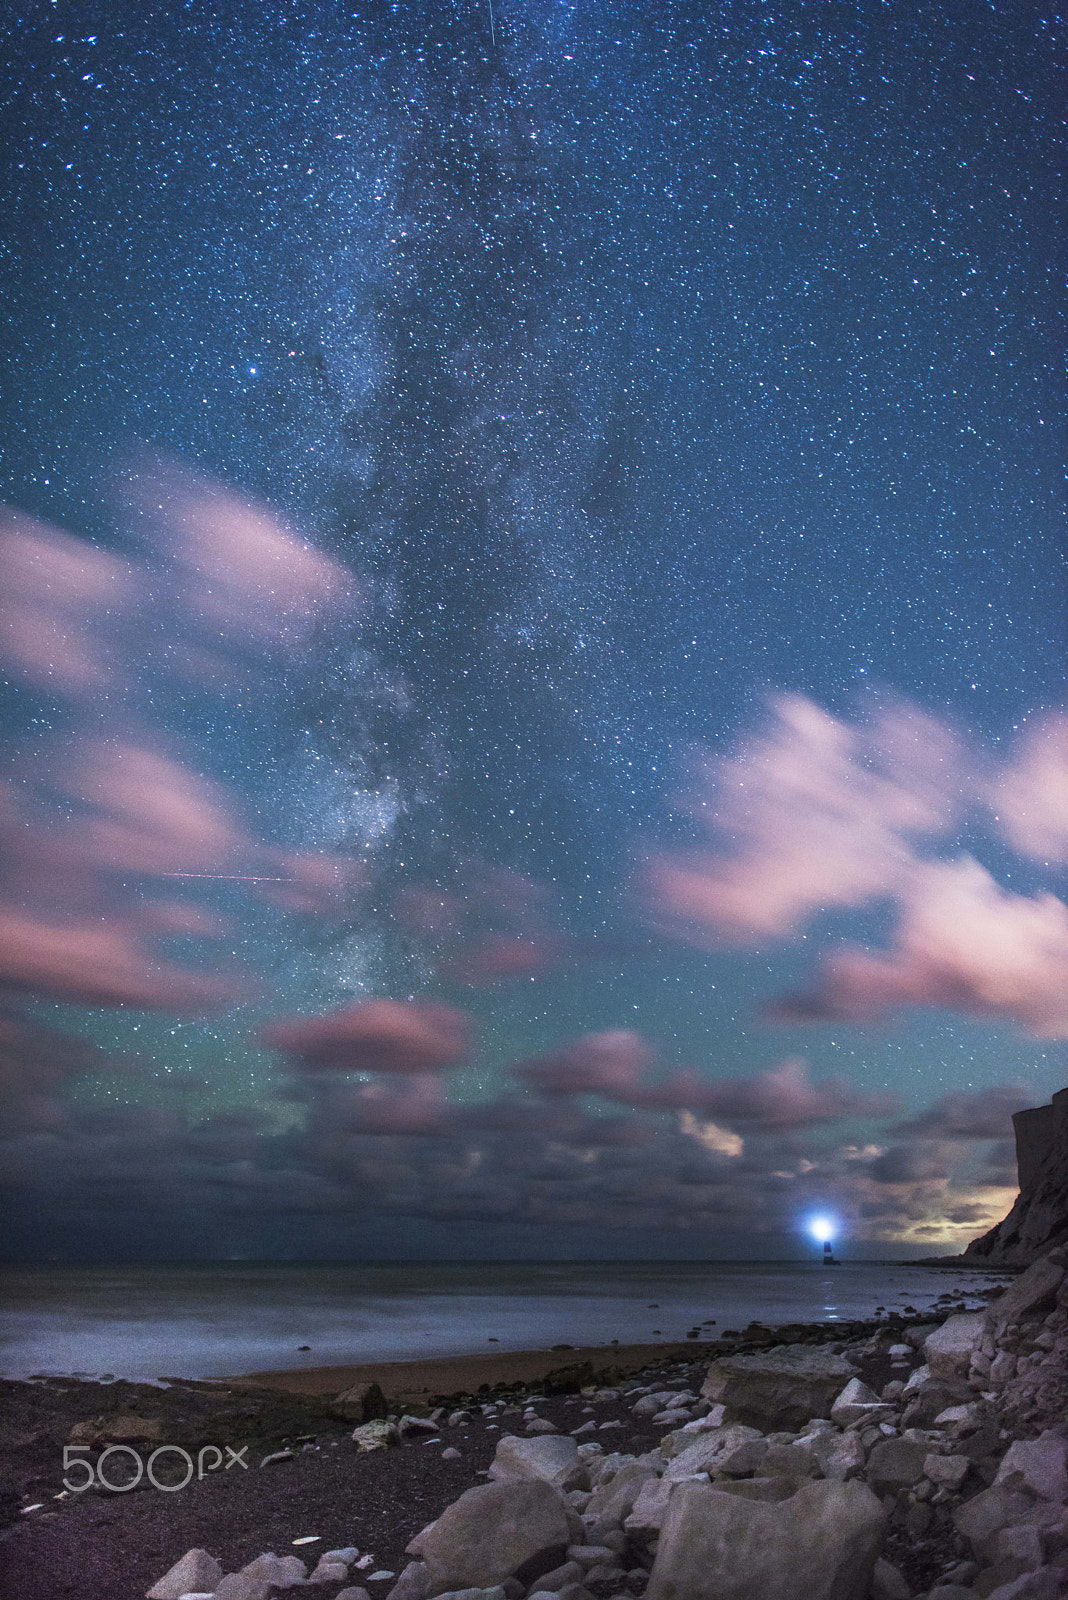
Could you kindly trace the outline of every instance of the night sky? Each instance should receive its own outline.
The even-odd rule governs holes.
[[[0,1114],[16,1256],[793,1256],[814,1210],[840,1218],[844,1249],[865,1256],[956,1249],[1005,1214],[1016,1187],[1010,1116],[1068,1082],[1068,742],[1063,511],[1063,40],[1055,14],[1001,0],[937,8],[879,3],[478,0],[167,6],[54,2],[18,5],[5,24],[0,604],[5,750],[0,799]]]

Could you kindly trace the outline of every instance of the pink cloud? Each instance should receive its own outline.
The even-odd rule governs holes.
[[[1014,760],[1002,768],[988,788],[988,803],[1005,838],[1020,852],[1041,861],[1060,862],[1068,861],[1068,716],[1058,713],[1028,730],[1018,742]]]
[[[116,639],[116,620],[125,618],[142,593],[139,582],[130,564],[88,543],[12,510],[0,507],[0,661],[8,670],[38,685],[77,699],[99,693],[119,678]]]
[[[767,1070],[746,1078],[709,1080],[690,1072],[677,1072],[658,1084],[649,1085],[630,1098],[629,1103],[645,1107],[699,1111],[721,1119],[729,1125],[755,1130],[780,1130],[800,1128],[850,1115],[884,1115],[896,1104],[890,1096],[860,1094],[840,1079],[830,1079],[818,1084],[811,1082],[804,1059],[791,1056]]]
[[[306,636],[315,625],[318,612],[352,593],[352,575],[267,512],[219,485],[172,464],[158,460],[130,470],[122,483],[130,504],[148,524],[150,546],[171,563],[182,609],[196,617],[209,635],[242,636],[286,645]]]
[[[913,838],[945,832],[957,812],[961,754],[946,728],[907,706],[881,713],[866,727],[852,728],[828,715],[808,699],[793,694],[773,702],[773,724],[766,736],[749,742],[732,758],[707,757],[699,764],[688,809],[702,831],[711,836],[712,847],[652,860],[646,870],[645,893],[658,923],[699,945],[752,944],[797,933],[814,912],[833,906],[853,907],[898,890],[913,865]]]
[[[946,1006],[984,1016],[1010,1018],[1040,1037],[1068,1037],[1068,906],[1049,892],[1026,898],[1003,890],[974,858],[964,857],[957,861],[929,863],[917,868],[902,900],[892,948],[885,955],[847,947],[825,959],[813,996],[802,997],[796,1008],[803,1015],[861,1020],[877,1017],[900,1005]]]
[[[284,1019],[268,1026],[262,1034],[268,1046],[295,1056],[302,1070],[364,1071],[424,1075],[461,1062],[470,1050],[470,1020],[464,1013],[445,1005],[422,1002],[398,1002],[385,998],[357,1002],[324,1017]]]
[[[445,1131],[447,1106],[444,1088],[439,1077],[431,1072],[405,1077],[401,1082],[369,1084],[347,1092],[342,1114],[355,1132],[393,1136],[427,1136]],[[336,1101],[332,1108],[335,1114],[343,1108]]]
[[[515,1075],[547,1095],[598,1094],[632,1108],[650,1111],[690,1111],[722,1118],[726,1123],[756,1129],[798,1128],[850,1115],[883,1115],[895,1107],[890,1096],[858,1094],[839,1078],[816,1084],[809,1080],[806,1063],[799,1057],[788,1057],[775,1067],[743,1079],[711,1079],[686,1068],[658,1080],[645,1076],[654,1059],[651,1048],[639,1035],[624,1029],[587,1036],[564,1048],[515,1067]]]
[[[106,919],[49,921],[14,907],[0,905],[0,987],[50,995],[54,998],[97,1006],[125,1005],[133,1007],[185,1009],[216,1005],[241,996],[241,987],[233,980],[199,974],[153,957],[147,945],[146,930],[139,922],[114,915]]]
[[[515,935],[502,934],[488,937],[448,964],[446,971],[455,981],[475,986],[524,977],[538,976],[563,964],[573,944],[563,936],[553,934]]]
[[[179,469],[157,465],[128,479],[149,535],[141,558],[128,561],[16,512],[0,513],[0,666],[69,702],[74,726],[50,751],[35,744],[28,776],[0,794],[0,834],[4,887],[0,908],[0,984],[85,1003],[187,1007],[237,994],[234,985],[159,959],[154,944],[162,934],[202,935],[219,929],[205,914],[173,899],[146,901],[144,878],[232,879],[292,910],[330,913],[349,900],[362,875],[358,862],[264,844],[240,821],[230,795],[165,748],[162,740],[123,708],[141,695],[146,666],[171,679],[187,675],[228,694],[304,643],[323,615],[353,593],[349,573],[263,511]]]
[[[653,1060],[652,1050],[636,1032],[619,1029],[588,1035],[561,1049],[519,1065],[514,1069],[516,1076],[548,1095],[603,1094],[622,1101],[638,1089],[642,1073]]]
[[[90,810],[84,820],[73,825],[68,836],[74,849],[95,866],[115,871],[150,874],[170,874],[238,871],[256,847],[232,819],[222,790],[158,751],[121,740],[90,740],[65,764],[60,777],[63,790]]]

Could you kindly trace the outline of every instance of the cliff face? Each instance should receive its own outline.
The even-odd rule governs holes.
[[[1020,1193],[1008,1217],[965,1249],[964,1259],[993,1265],[1026,1266],[1042,1252],[1068,1242],[1068,1087],[1055,1094],[1050,1105],[1022,1111],[1014,1115]]]

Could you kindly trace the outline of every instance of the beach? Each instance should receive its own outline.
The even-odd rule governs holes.
[[[267,1550],[307,1552],[300,1538],[373,1552],[376,1570],[394,1575],[404,1567],[408,1539],[462,1493],[485,1479],[502,1434],[527,1428],[532,1402],[545,1425],[560,1434],[584,1427],[609,1450],[641,1457],[656,1448],[664,1426],[634,1412],[633,1395],[651,1384],[697,1395],[712,1360],[731,1352],[759,1351],[781,1342],[838,1348],[843,1339],[878,1341],[862,1367],[867,1381],[882,1386],[890,1374],[885,1345],[909,1320],[899,1310],[858,1318],[747,1327],[687,1339],[586,1344],[564,1340],[545,1348],[479,1350],[400,1361],[353,1361],[331,1365],[271,1368],[225,1377],[87,1380],[68,1375],[2,1383],[6,1529],[0,1539],[0,1581],[22,1600],[139,1600],[162,1570],[187,1548],[209,1547],[229,1571]],[[63,1491],[63,1449],[74,1441],[89,1458],[115,1444],[144,1458],[164,1444],[182,1447],[194,1462],[214,1446],[245,1451],[235,1471],[211,1471],[175,1492],[138,1484],[135,1490]],[[352,1445],[353,1413],[337,1403],[339,1394],[377,1384],[390,1415],[421,1419],[428,1432],[406,1434],[396,1448],[364,1454]],[[975,1304],[978,1282],[931,1271],[923,1304],[938,1303],[938,1316]],[[385,1600],[392,1581],[382,1578],[366,1591]],[[120,1486],[125,1463],[116,1455],[111,1471]],[[315,1590],[325,1600],[341,1592],[337,1585]]]

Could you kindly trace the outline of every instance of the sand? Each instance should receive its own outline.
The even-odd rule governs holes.
[[[225,1379],[231,1389],[244,1382],[257,1387],[308,1395],[334,1394],[359,1383],[376,1382],[390,1399],[423,1402],[432,1396],[477,1393],[481,1384],[536,1384],[555,1368],[589,1361],[596,1375],[604,1371],[633,1372],[666,1360],[691,1360],[709,1357],[707,1345],[697,1341],[671,1343],[617,1344],[550,1350],[512,1351],[444,1357],[402,1362],[387,1362],[250,1373],[239,1379]]]

